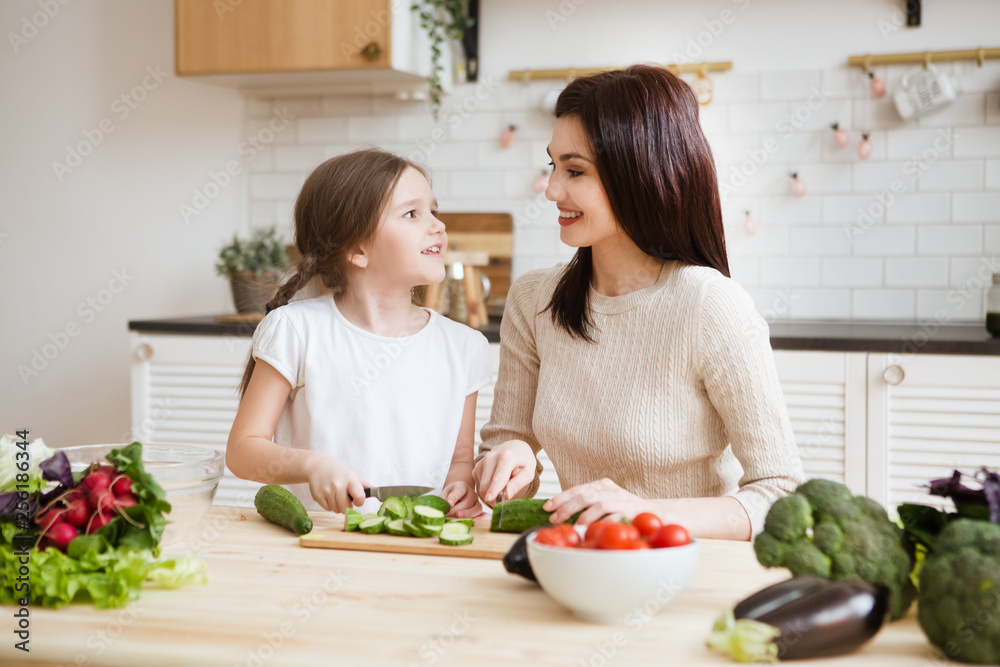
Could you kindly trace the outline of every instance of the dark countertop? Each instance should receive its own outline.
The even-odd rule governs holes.
[[[920,322],[869,323],[834,321],[777,321],[769,324],[772,349],[778,350],[793,350],[946,354],[981,355],[1000,355],[1000,338],[994,339],[980,324],[938,324],[932,321]],[[129,330],[146,333],[233,336],[252,336],[257,323],[239,322],[218,322],[212,315],[186,318],[129,321]],[[488,326],[481,330],[490,342],[499,342],[499,319],[491,318]]]

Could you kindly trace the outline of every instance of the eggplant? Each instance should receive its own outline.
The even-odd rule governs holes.
[[[526,542],[529,535],[534,532],[546,526],[536,526],[523,531],[504,556],[502,562],[507,572],[521,576],[533,582],[537,582],[528,558]]]
[[[761,590],[742,601],[717,621],[708,642],[709,646],[744,662],[805,659],[846,654],[859,648],[878,633],[885,621],[888,610],[889,591],[887,587],[874,585],[858,580],[831,581],[819,577],[805,576],[792,578]]]

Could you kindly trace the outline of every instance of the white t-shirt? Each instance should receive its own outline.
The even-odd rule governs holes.
[[[482,333],[428,310],[430,318],[424,328],[409,337],[397,338],[378,336],[353,325],[340,313],[332,295],[292,302],[269,313],[255,329],[252,356],[273,366],[293,387],[278,422],[273,440],[280,445],[325,452],[352,468],[360,478],[374,486],[399,485],[425,485],[441,490],[454,453],[466,398],[491,382],[490,346]],[[287,485],[308,509],[321,509],[312,499],[307,483]],[[360,510],[368,513],[378,508],[379,501],[372,499]]]

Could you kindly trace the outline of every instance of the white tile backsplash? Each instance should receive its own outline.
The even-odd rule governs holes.
[[[827,70],[729,72],[713,75],[714,101],[700,109],[701,123],[716,159],[732,275],[751,293],[760,311],[770,310],[779,296],[785,305],[769,318],[907,319],[932,317],[939,309],[956,321],[981,318],[983,263],[1000,254],[1000,63],[952,66],[964,77],[966,91],[956,103],[918,119],[902,121],[889,96],[877,101],[870,96],[867,79],[858,68],[837,67]],[[247,97],[243,128],[248,136],[265,129],[277,107],[295,117],[287,127],[270,137],[247,168],[248,216],[251,225],[289,225],[295,198],[307,173],[326,157],[372,145],[383,146],[428,167],[442,211],[507,210],[515,216],[513,275],[567,261],[575,251],[559,242],[554,206],[532,191],[532,182],[549,161],[545,153],[554,120],[540,105],[547,92],[563,87],[561,82],[520,83],[500,79],[486,95],[474,84],[458,85],[445,97],[439,121],[433,121],[426,103],[365,95],[290,98]],[[503,150],[497,141],[508,123],[518,126],[513,147]],[[906,68],[882,67],[877,69],[894,90]],[[806,185],[806,196],[797,199],[790,194],[791,172],[798,172]],[[850,145],[839,149],[833,142],[832,122],[849,131]],[[869,161],[856,155],[862,132],[869,132],[873,150]],[[759,232],[748,236],[742,228],[747,209],[758,220]]]

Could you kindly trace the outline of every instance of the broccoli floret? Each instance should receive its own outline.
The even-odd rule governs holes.
[[[932,553],[927,557],[920,574],[920,593],[918,605],[918,619],[929,640],[953,660],[981,664],[1000,664],[1000,525],[974,519],[959,519],[952,522],[939,534]]]
[[[892,621],[905,615],[916,595],[916,590],[909,576],[913,563],[912,549],[908,549],[904,541],[902,530],[891,521],[880,504],[864,496],[853,496],[847,486],[828,480],[816,478],[801,484],[794,493],[775,502],[765,520],[764,531],[757,536],[754,546],[759,562],[766,567],[787,567],[795,576],[810,574],[829,577],[836,580],[857,579],[887,586],[890,591],[889,611]]]

